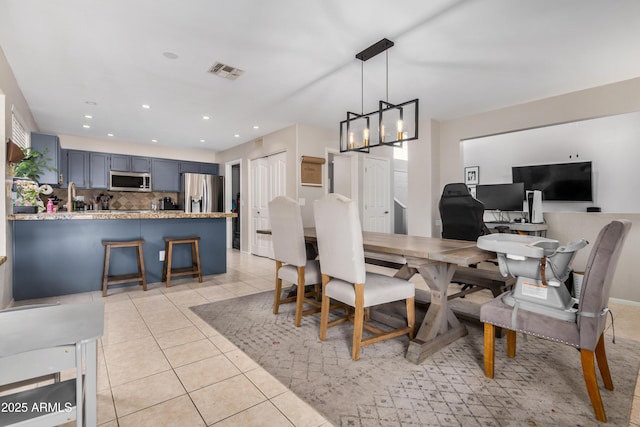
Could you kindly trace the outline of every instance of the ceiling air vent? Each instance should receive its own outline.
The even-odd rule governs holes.
[[[239,69],[219,62],[216,62],[208,71],[208,72],[216,75],[230,80],[235,80],[244,73],[244,70]]]

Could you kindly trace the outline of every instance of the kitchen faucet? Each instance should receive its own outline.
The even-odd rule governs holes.
[[[74,210],[73,207],[73,200],[75,199],[76,195],[76,187],[74,182],[70,181],[68,185],[68,191],[67,208],[67,212],[71,212]]]

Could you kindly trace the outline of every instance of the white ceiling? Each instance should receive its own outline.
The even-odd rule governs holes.
[[[228,0],[0,0],[0,43],[38,125],[43,132],[107,139],[110,132],[118,140],[150,144],[153,138],[163,145],[221,150],[298,122],[337,130],[347,111],[361,111],[361,83],[364,83],[364,112],[376,109],[378,99],[385,99],[385,54],[364,62],[364,82],[361,78],[361,63],[354,54],[385,37],[396,43],[389,51],[389,101],[396,103],[419,97],[421,116],[445,120],[640,76],[640,0],[401,0]],[[246,71],[233,82],[206,72],[217,60]],[[166,51],[178,55],[177,60],[164,57]]]

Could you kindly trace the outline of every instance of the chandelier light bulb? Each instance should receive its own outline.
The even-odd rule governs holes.
[[[397,123],[397,138],[398,140],[402,140],[403,138],[403,127],[404,125],[403,120],[398,120]]]

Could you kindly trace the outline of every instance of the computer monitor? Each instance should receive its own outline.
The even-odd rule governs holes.
[[[520,181],[519,183],[505,184],[481,185],[476,185],[476,199],[480,201],[484,204],[485,210],[516,211],[523,211],[523,203],[525,195],[524,184]]]

